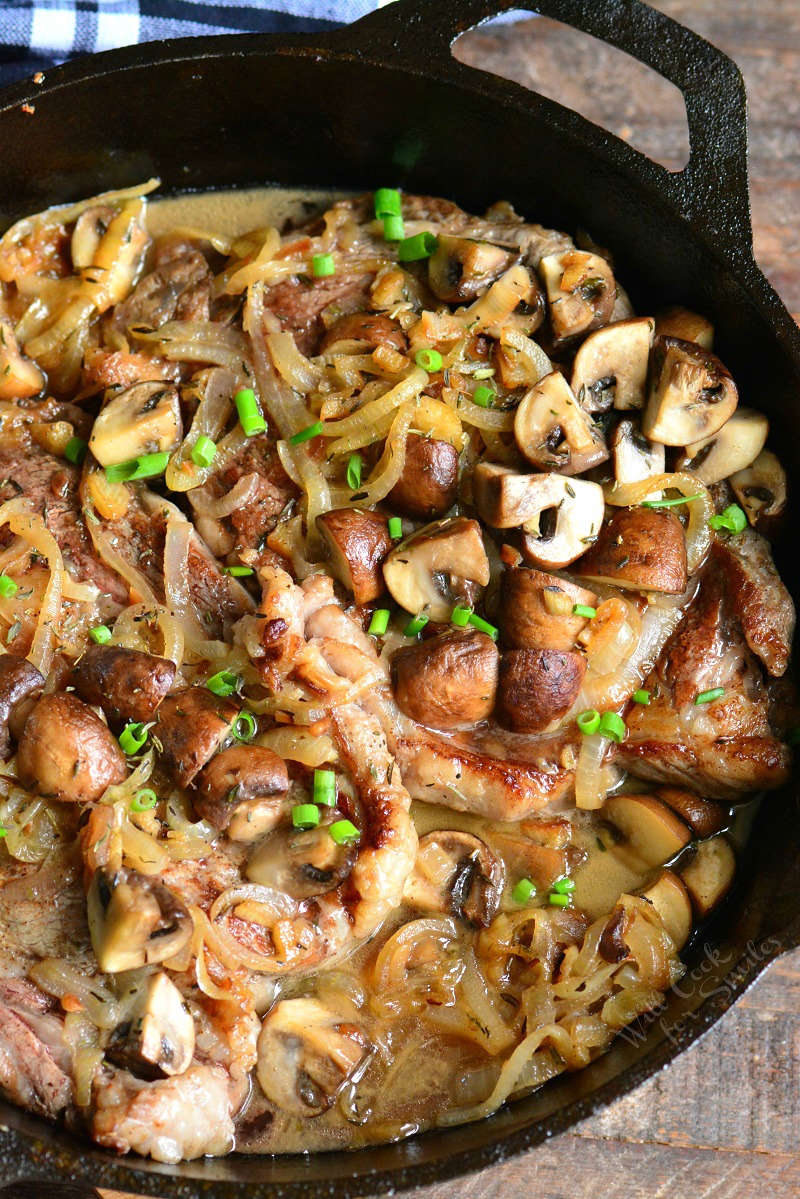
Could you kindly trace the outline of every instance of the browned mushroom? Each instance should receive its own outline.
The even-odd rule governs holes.
[[[564,651],[573,649],[578,635],[586,625],[586,618],[573,613],[576,605],[593,607],[598,599],[595,593],[572,582],[532,568],[516,567],[504,571],[501,577],[499,623],[504,644],[511,648],[545,648]]]
[[[698,837],[704,838],[721,831],[730,821],[729,811],[723,805],[703,798],[689,791],[675,787],[661,787],[656,791],[657,796],[684,820]]]
[[[331,568],[336,577],[352,592],[355,602],[362,605],[377,599],[384,592],[384,582],[381,567],[392,545],[388,530],[388,518],[381,513],[354,508],[344,508],[329,511],[317,516],[317,526],[328,548]]]
[[[471,606],[481,587],[488,585],[490,577],[489,565],[478,522],[464,517],[435,522],[418,530],[392,550],[384,562],[383,571],[386,586],[397,603],[407,611],[415,614],[424,613],[433,621],[448,621],[453,607],[461,602]]]
[[[655,337],[651,358],[648,399],[642,418],[642,431],[650,440],[670,446],[686,446],[709,437],[720,429],[733,413],[738,403],[737,389],[729,371],[717,357],[696,344],[665,336]]]
[[[45,680],[41,673],[26,659],[13,654],[0,655],[0,757],[7,758],[12,748],[12,739],[17,739],[21,733],[24,723],[36,697],[41,693]]]
[[[230,734],[230,728],[239,711],[239,705],[231,699],[217,696],[203,686],[194,686],[169,695],[158,708],[154,739],[161,747],[160,758],[161,766],[180,786],[188,786]]]
[[[577,250],[568,250],[564,252],[545,256],[540,261],[539,270],[546,288],[550,318],[554,342],[557,346],[580,334],[584,334],[608,323],[612,317],[616,296],[615,280],[608,262],[598,255]]]
[[[596,541],[573,568],[575,573],[591,582],[608,582],[624,588],[679,594],[685,590],[687,582],[687,561],[684,531],[679,519],[670,511],[640,507],[631,509],[618,508],[603,526]]]
[[[320,824],[313,828],[297,829],[287,825],[282,826],[260,841],[248,860],[246,874],[248,879],[298,901],[324,894],[336,888],[347,879],[351,872],[358,853],[357,846],[338,844],[329,833],[329,825],[340,816],[334,809],[326,808],[322,815]]]
[[[589,415],[578,403],[567,381],[560,372],[554,371],[544,377],[527,392],[517,407],[514,422],[514,435],[519,450],[539,470],[556,470],[565,475],[579,474],[604,461],[609,455],[601,432]]]
[[[680,870],[681,878],[690,896],[696,917],[704,919],[729,891],[735,875],[736,861],[733,849],[725,836],[720,835],[700,843],[691,861]]]
[[[451,303],[459,303],[474,300],[519,258],[518,251],[490,242],[474,239],[445,235],[438,235],[437,247],[428,260],[428,279],[430,288],[438,299]]]
[[[290,787],[286,763],[270,749],[255,745],[235,745],[221,751],[210,760],[196,779],[196,793],[192,796],[197,814],[221,831],[227,830],[230,840],[250,842],[275,828],[285,812],[283,798]]]
[[[17,755],[17,771],[22,786],[41,795],[65,801],[86,803],[98,800],[109,785],[121,783],[127,773],[125,756],[108,727],[87,704],[71,693],[57,692],[40,698],[27,718],[20,740]]]
[[[477,927],[488,927],[498,910],[505,881],[505,871],[502,862],[479,837],[459,830],[446,829],[433,831],[420,838],[414,869],[407,879],[403,895],[404,901],[418,909],[456,915]]]
[[[173,661],[131,649],[106,645],[96,645],[90,647],[73,667],[71,681],[79,695],[88,703],[101,707],[112,725],[128,720],[142,722],[149,721],[173,684],[176,669]]]
[[[116,973],[159,963],[172,956],[185,946],[191,936],[193,925],[187,910],[174,894],[154,877],[147,877],[133,870],[122,868],[115,871],[100,869],[94,873],[87,895],[87,915],[92,945],[99,969],[105,973]]]
[[[172,451],[181,441],[182,423],[178,391],[174,386],[160,382],[140,382],[120,392],[113,393],[95,420],[89,443],[93,455],[101,465],[106,466],[130,460],[146,453]]]
[[[387,502],[395,510],[416,519],[427,520],[443,516],[456,500],[458,492],[458,450],[449,442],[412,433],[407,439],[405,463],[399,480],[387,497]]]
[[[750,467],[763,449],[769,430],[769,422],[764,414],[745,407],[740,407],[718,431],[710,436],[687,446],[675,465],[677,471],[689,470],[704,483],[709,486]]]
[[[543,731],[561,718],[572,707],[580,691],[586,669],[586,659],[580,653],[547,649],[513,649],[503,654],[500,664],[496,711],[499,723],[515,732],[532,733]]]
[[[619,410],[643,408],[650,350],[653,333],[653,318],[646,317],[614,322],[590,334],[582,343],[575,357],[571,382],[572,389],[582,407],[587,411],[604,411],[612,405]]]
[[[195,1033],[193,1017],[180,992],[165,972],[161,971],[147,979],[131,1013],[111,1034],[105,1053],[111,1061],[128,1069],[136,1076],[149,1080],[182,1074],[192,1062],[195,1045]]]
[[[394,320],[384,315],[366,311],[347,314],[339,317],[327,331],[322,339],[319,352],[323,353],[338,342],[345,341],[361,342],[373,349],[383,345],[391,347],[400,352],[404,352],[408,346],[407,338],[400,325]]]
[[[689,342],[694,342],[707,350],[712,350],[713,346],[714,327],[710,321],[701,315],[679,306],[674,306],[661,311],[655,318],[655,335],[665,335]]]
[[[785,510],[787,495],[787,484],[785,471],[775,454],[768,450],[763,450],[748,468],[739,471],[731,477],[730,482],[739,502],[746,513],[750,524],[757,528],[767,527],[771,518],[778,517]]]
[[[445,632],[435,637],[398,650],[392,658],[392,676],[395,698],[402,711],[417,722],[438,729],[449,730],[472,725],[488,717],[493,707],[497,684],[498,652],[493,640],[484,633],[471,630],[467,632]]]

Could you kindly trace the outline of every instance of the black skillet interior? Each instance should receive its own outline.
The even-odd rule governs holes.
[[[744,90],[737,67],[697,36],[635,0],[543,0],[529,6],[623,48],[670,79],[685,95],[692,153],[686,170],[672,175],[575,114],[536,94],[453,61],[449,47],[457,34],[498,12],[520,6],[517,0],[400,0],[355,25],[325,36],[280,38],[250,36],[171,42],[106,54],[55,70],[41,86],[17,85],[0,97],[0,127],[4,149],[0,211],[6,218],[158,174],[170,191],[267,183],[371,189],[381,183],[446,195],[477,211],[503,197],[531,218],[565,229],[585,228],[615,252],[619,274],[642,313],[677,300],[695,307],[715,320],[719,353],[733,371],[746,402],[765,409],[791,479],[800,470],[800,338],[792,320],[753,262],[747,193]],[[111,1158],[13,1108],[0,1109],[0,1182],[26,1177],[81,1181],[163,1196],[349,1196],[421,1185],[488,1165],[545,1139],[630,1089],[669,1061],[714,1022],[774,956],[797,943],[800,923],[800,838],[793,792],[771,797],[760,812],[737,891],[691,952],[688,977],[638,1041],[630,1038],[579,1075],[563,1078],[478,1125],[432,1133],[393,1146],[301,1159],[223,1159],[173,1168]],[[781,567],[797,594],[797,562],[784,552]]]

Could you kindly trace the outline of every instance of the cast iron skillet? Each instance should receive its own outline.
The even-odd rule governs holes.
[[[401,0],[354,25],[325,35],[282,37],[247,36],[173,41],[100,55],[53,71],[41,86],[18,84],[0,96],[0,134],[3,146],[0,213],[8,217],[159,174],[167,190],[267,183],[373,188],[380,183],[445,195],[476,211],[497,198],[509,199],[528,217],[566,229],[586,226],[600,243],[611,246],[638,311],[648,312],[665,303],[682,301],[713,317],[718,329],[718,352],[732,370],[745,400],[766,410],[790,479],[800,471],[800,335],[753,260],[747,189],[745,103],[742,80],[734,64],[702,39],[635,0],[542,0],[529,6],[604,39],[652,66],[684,92],[692,153],[684,171],[672,175],[614,137],[548,99],[453,61],[449,47],[458,34],[520,0]],[[564,1077],[485,1121],[359,1152],[296,1158],[230,1158],[171,1167],[112,1157],[11,1107],[1,1109],[0,1181],[33,1177],[89,1183],[169,1197],[342,1197],[389,1191],[446,1179],[503,1160],[573,1125],[656,1072],[709,1028],[773,958],[800,941],[800,842],[794,792],[770,797],[759,813],[736,893],[688,954],[689,973],[660,1016],[580,1074]],[[781,562],[790,586],[796,584],[796,563]]]

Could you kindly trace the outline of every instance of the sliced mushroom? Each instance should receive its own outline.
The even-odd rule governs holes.
[[[546,649],[514,649],[503,653],[500,666],[495,717],[502,726],[519,733],[537,733],[555,725],[572,707],[580,692],[586,669],[586,658],[577,652]]]
[[[193,925],[187,910],[174,894],[154,877],[146,877],[133,870],[122,868],[115,871],[100,869],[94,873],[87,895],[87,915],[92,945],[99,969],[105,973],[116,973],[162,962],[180,951],[191,938]]]
[[[734,474],[730,479],[730,483],[751,525],[758,526],[760,521],[779,516],[785,509],[787,494],[786,474],[777,456],[768,450],[763,450],[749,467]]]
[[[660,866],[672,859],[689,843],[691,836],[689,829],[670,808],[651,795],[618,794],[607,798],[603,807],[603,816],[619,829],[631,850],[648,867]]]
[[[688,309],[675,305],[662,311],[655,318],[655,335],[663,335],[689,342],[694,342],[707,350],[713,350],[714,326],[708,319]]]
[[[570,839],[568,834],[563,845],[543,844],[528,832],[521,823],[517,832],[502,832],[494,825],[489,835],[492,847],[502,858],[508,875],[511,879],[529,878],[540,891],[549,889],[555,881],[567,874],[571,850],[566,849],[566,842]]]
[[[31,397],[39,394],[45,386],[45,376],[36,363],[23,355],[18,346],[13,326],[10,321],[3,319],[0,323],[0,401]]]
[[[462,516],[428,525],[408,537],[388,555],[382,567],[386,586],[397,603],[411,613],[424,613],[433,621],[448,621],[453,607],[460,603],[473,604],[478,588],[488,585],[490,576],[489,565],[478,522]]]
[[[736,386],[728,370],[716,356],[696,344],[665,336],[658,336],[654,341],[651,363],[648,398],[642,421],[642,430],[649,439],[669,446],[685,446],[716,433],[732,415],[738,403]]]
[[[392,546],[388,530],[388,518],[381,513],[354,508],[344,508],[329,511],[317,516],[317,526],[328,549],[331,568],[334,574],[352,593],[356,604],[364,605],[376,599],[384,592],[384,581],[381,566]]]
[[[264,839],[255,849],[248,861],[245,872],[249,880],[272,889],[299,901],[324,894],[336,888],[348,878],[357,856],[357,846],[338,845],[328,831],[328,824],[337,817],[335,810],[327,809],[321,823],[313,828],[300,830],[287,826],[281,827]]]
[[[17,773],[22,786],[40,795],[65,801],[86,803],[97,801],[109,785],[121,783],[127,774],[125,756],[108,727],[92,709],[71,693],[55,692],[39,699],[28,716],[19,743],[17,758]]]
[[[26,659],[13,654],[3,654],[0,658],[0,758],[8,758],[12,748],[12,742],[21,735],[25,720],[30,711],[34,701],[41,693],[45,680],[41,673]]]
[[[593,332],[581,344],[574,360],[571,384],[573,392],[581,406],[588,412],[604,410],[613,405],[618,410],[639,409],[644,406],[650,349],[653,337],[654,325],[653,318],[646,317],[615,322]]]
[[[553,371],[532,387],[523,398],[516,410],[514,422],[514,436],[520,451],[529,461],[542,470],[553,469],[563,474],[574,475],[587,470],[608,458],[608,451],[601,433],[586,412],[581,408],[564,376],[559,371]]]
[[[88,444],[94,456],[103,467],[130,460],[149,453],[172,451],[179,445],[183,432],[178,392],[175,387],[161,382],[145,382],[136,384],[113,396],[96,418]]]
[[[193,1017],[180,992],[167,974],[162,971],[148,978],[130,1016],[112,1032],[105,1054],[111,1061],[128,1069],[136,1076],[149,1080],[178,1075],[184,1072],[192,1062],[195,1045],[195,1031]]]
[[[102,708],[112,725],[128,720],[143,722],[150,720],[173,684],[176,671],[175,665],[171,660],[131,649],[106,645],[90,646],[73,668],[71,681],[80,697],[88,703]]]
[[[730,821],[729,812],[723,805],[703,798],[689,791],[674,787],[660,787],[657,792],[657,797],[665,803],[683,819],[698,837],[705,838],[721,831]]]
[[[621,588],[679,594],[685,590],[687,583],[687,560],[684,530],[679,520],[671,511],[640,507],[630,509],[618,508],[603,526],[595,542],[575,568],[575,573],[592,583],[611,583]]]
[[[230,839],[239,842],[251,842],[274,829],[285,814],[285,796],[289,788],[289,779],[286,764],[273,750],[257,745],[234,745],[215,754],[197,777],[193,802],[197,814],[222,832],[226,830]]]
[[[641,896],[653,905],[675,946],[676,950],[680,950],[688,940],[692,930],[692,907],[686,888],[678,875],[670,870],[664,870],[653,883],[640,892]]]
[[[508,467],[486,462],[479,462],[474,469],[472,479],[473,499],[479,514],[486,523],[496,528],[515,528],[536,517],[545,508],[558,506],[566,493],[564,483],[559,481],[559,475],[522,474]]]
[[[538,476],[543,501],[537,517],[527,519],[523,525],[522,551],[527,562],[549,569],[560,569],[580,558],[595,541],[601,528],[605,509],[603,490],[598,484],[578,479],[570,479],[555,474]],[[550,498],[553,491],[562,493],[555,499]]]
[[[568,250],[562,253],[547,255],[539,262],[539,271],[546,289],[554,343],[558,346],[571,338],[607,324],[612,315],[616,297],[616,287],[614,277],[608,262],[598,255],[577,250]]]
[[[696,916],[700,919],[704,919],[729,891],[735,875],[736,861],[734,852],[726,836],[716,836],[699,844],[691,860],[680,872],[682,880],[690,896]]]
[[[457,830],[435,830],[420,838],[414,869],[406,881],[403,897],[405,902],[418,909],[455,915],[475,926],[487,928],[498,911],[505,881],[505,870],[502,862],[482,840],[468,833]]]
[[[615,429],[611,440],[615,479],[617,483],[624,484],[641,481],[655,475],[665,473],[665,446],[649,441],[630,420],[622,420]]]
[[[386,501],[395,510],[416,519],[427,520],[443,516],[457,499],[459,475],[459,455],[457,450],[450,442],[416,434],[412,434],[407,437],[405,463],[399,480],[389,494]]]
[[[488,717],[492,711],[497,683],[499,653],[492,639],[483,632],[447,632],[396,651],[391,664],[392,680],[396,702],[403,712],[417,722],[436,729],[449,730],[471,726]]]
[[[319,352],[323,353],[338,342],[351,341],[365,343],[371,350],[381,346],[388,346],[402,353],[408,348],[408,341],[406,336],[398,322],[384,315],[371,312],[357,312],[340,316],[326,332],[322,340]]]
[[[154,739],[161,746],[160,759],[161,766],[180,786],[188,786],[230,734],[230,728],[239,711],[239,705],[231,699],[216,696],[204,686],[195,686],[169,695],[158,708]]]
[[[428,260],[428,283],[437,298],[453,304],[474,300],[519,258],[518,251],[488,241],[439,234],[437,247]]]
[[[501,579],[499,622],[504,644],[511,648],[545,648],[564,651],[572,650],[578,635],[586,625],[586,618],[574,614],[575,605],[593,607],[598,600],[595,593],[572,582],[532,568],[518,567],[504,570]]]
[[[684,454],[676,464],[675,470],[690,470],[708,487],[750,466],[762,450],[769,431],[769,422],[763,414],[754,410],[742,407],[737,410],[718,431],[709,437],[686,446]]]
[[[315,1116],[330,1108],[342,1086],[355,1075],[368,1056],[370,1047],[364,1034],[353,1024],[341,1020],[318,1000],[310,998],[282,999],[273,1006],[264,1019],[258,1042],[257,1078],[266,1098],[281,1110],[295,1116],[308,1117]]]

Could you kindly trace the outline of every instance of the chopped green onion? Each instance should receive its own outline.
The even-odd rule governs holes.
[[[412,619],[406,626],[402,634],[407,637],[417,636],[429,621],[429,616],[421,614]]]
[[[575,884],[574,880],[566,876],[560,878],[553,883],[551,888],[552,892],[563,895],[571,893],[575,888]]]
[[[402,209],[402,201],[400,192],[396,189],[390,188],[378,188],[374,194],[374,207],[375,217],[382,220],[388,216],[400,216]]]
[[[429,373],[436,373],[442,369],[443,361],[442,356],[437,350],[425,347],[417,351],[415,355],[415,363],[424,370]]]
[[[536,893],[536,887],[530,878],[525,877],[520,879],[513,888],[511,895],[513,901],[520,905],[525,905]]]
[[[243,565],[236,565],[232,566],[224,567],[224,573],[232,577],[246,577],[251,576],[255,573],[254,568]]]
[[[730,504],[720,513],[709,518],[708,525],[715,531],[725,530],[735,534],[741,533],[747,527],[747,517],[742,508],[737,504]]]
[[[239,418],[239,422],[243,431],[247,437],[253,436],[266,431],[267,425],[255,395],[252,389],[246,388],[238,391],[234,397],[234,401]]]
[[[574,604],[572,611],[573,615],[579,616],[588,619],[594,619],[597,614],[597,609],[588,605]]]
[[[222,670],[209,678],[206,682],[206,688],[219,697],[227,697],[235,693],[240,683],[239,676],[232,672],[227,670]]]
[[[381,635],[385,634],[388,628],[391,613],[389,609],[376,609],[373,614],[368,629],[368,633],[374,635]]]
[[[681,496],[670,499],[654,500],[646,500],[641,502],[640,506],[653,509],[668,508],[683,505],[702,497],[702,493],[698,493],[688,496]]]
[[[473,627],[480,631],[484,632],[494,640],[497,640],[499,633],[499,629],[473,612],[468,619],[468,623]]]
[[[563,894],[556,892],[551,892],[548,896],[548,901],[550,905],[565,908],[569,906],[571,901],[571,896],[568,894]]]
[[[694,705],[704,705],[712,702],[724,695],[724,688],[718,687],[700,693],[694,698]]]
[[[634,703],[646,706],[650,705],[651,694],[649,690],[643,689],[635,691],[632,697]]]
[[[112,483],[124,482],[130,480],[135,472],[137,467],[137,460],[133,459],[105,467],[105,474],[108,481]]]
[[[397,540],[402,539],[403,535],[402,523],[402,519],[397,516],[389,517],[388,526],[389,537],[393,540]]]
[[[495,390],[487,385],[481,384],[472,392],[472,401],[477,405],[486,409],[492,407],[497,394]]]
[[[79,437],[73,436],[67,443],[64,450],[64,456],[71,462],[77,465],[82,463],[86,455],[88,448],[88,443]]]
[[[152,809],[158,804],[158,797],[154,790],[147,788],[143,788],[136,792],[130,804],[130,809],[135,812],[144,812]]]
[[[313,800],[315,804],[335,808],[337,800],[336,776],[333,770],[315,769],[313,779]]]
[[[617,742],[622,742],[627,732],[627,728],[623,719],[616,712],[608,711],[601,715],[599,732],[603,736]]]
[[[193,463],[199,467],[206,468],[211,465],[215,457],[217,450],[216,444],[212,439],[205,435],[201,435],[197,440],[191,451],[191,458]]]
[[[135,459],[105,467],[105,473],[109,482],[122,482],[155,477],[163,475],[169,462],[170,453],[166,451],[142,455]]]
[[[0,596],[7,598],[13,597],[18,590],[18,584],[4,573],[0,573]]]
[[[343,819],[333,822],[329,827],[329,833],[336,844],[341,845],[347,845],[356,844],[360,839],[361,833],[351,821],[347,819]]]
[[[472,614],[471,609],[460,606],[455,606],[451,613],[451,623],[458,627],[466,627]]]
[[[327,277],[335,275],[336,271],[333,255],[329,253],[321,253],[313,255],[312,260],[312,275],[317,278]]]
[[[90,628],[89,633],[90,637],[96,644],[101,645],[105,644],[111,640],[112,636],[112,631],[105,625],[101,625]]]
[[[130,722],[125,726],[118,739],[121,748],[125,754],[130,755],[137,753],[145,744],[148,738],[148,730],[146,725],[140,722]]]
[[[8,833],[8,829],[4,826],[0,825],[0,839],[7,837]]]
[[[256,734],[258,726],[255,716],[248,710],[242,710],[235,719],[231,727],[231,734],[237,741],[244,742],[250,741]]]
[[[313,424],[297,432],[289,438],[289,443],[296,446],[314,438],[322,433],[323,429],[323,421],[318,421]]]
[[[353,453],[348,462],[346,474],[346,480],[349,488],[353,491],[357,491],[361,484],[363,459],[359,453]]]
[[[320,812],[318,807],[313,804],[297,804],[292,809],[292,821],[294,828],[303,830],[312,828],[318,825],[320,821]]]
[[[385,241],[400,241],[404,238],[405,232],[403,220],[400,215],[391,214],[383,217],[383,228]]]
[[[419,261],[430,257],[438,247],[438,238],[430,232],[422,232],[409,237],[405,238],[398,244],[398,261],[403,262]]]
[[[589,736],[598,732],[601,720],[600,713],[594,709],[590,709],[580,712],[576,719],[579,730],[582,734]]]

